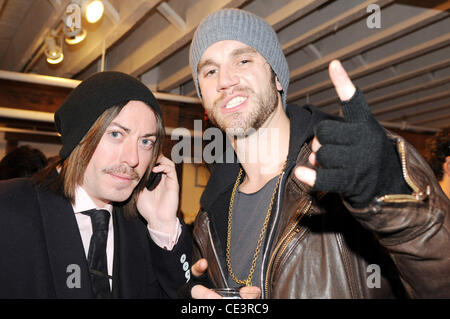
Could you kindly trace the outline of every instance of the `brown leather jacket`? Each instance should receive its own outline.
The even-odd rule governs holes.
[[[293,170],[297,165],[306,165],[310,150],[307,142],[312,138],[312,127],[319,121],[327,116],[313,107],[297,108],[288,107],[288,114],[291,120],[291,133],[290,148],[286,171],[283,175],[276,205],[273,210],[261,253],[263,257],[261,278],[255,278],[253,284],[263,288],[263,298],[450,298],[450,202],[440,188],[431,170],[419,154],[402,139],[389,133],[389,137],[396,140],[399,155],[402,162],[404,179],[413,191],[410,195],[388,195],[373,200],[369,207],[361,210],[354,209],[337,195],[313,192],[294,177]],[[208,261],[208,275],[216,286],[227,286],[227,271],[225,259],[227,211],[231,190],[239,169],[239,163],[216,165],[201,200],[202,206],[195,223],[193,261],[205,257]]]

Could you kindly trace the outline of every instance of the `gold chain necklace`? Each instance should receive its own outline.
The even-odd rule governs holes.
[[[259,237],[253,258],[250,269],[249,274],[246,280],[239,280],[236,276],[232,270],[231,261],[231,255],[230,251],[231,241],[231,235],[232,215],[234,202],[236,191],[240,183],[243,171],[241,168],[232,191],[232,195],[230,201],[228,216],[227,244],[226,251],[226,261],[228,270],[233,280],[237,283],[242,285],[251,286],[251,282],[253,274],[255,269],[256,263],[264,236],[270,217],[275,196],[277,192],[286,163],[285,162],[280,173],[275,187],[272,196],[270,203]]]

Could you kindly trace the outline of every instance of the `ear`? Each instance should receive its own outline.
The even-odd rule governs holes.
[[[277,76],[275,78],[277,90],[280,91],[284,90],[283,89],[281,84]]]
[[[450,156],[447,156],[445,159],[445,161],[443,165],[443,169],[444,173],[445,174],[450,177]]]

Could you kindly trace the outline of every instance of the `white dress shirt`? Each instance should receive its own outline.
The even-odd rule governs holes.
[[[107,259],[107,269],[108,273],[112,278],[113,268],[114,244],[114,231],[112,218],[113,218],[112,214],[113,206],[107,203],[104,207],[97,207],[97,206],[86,192],[81,186],[77,186],[75,193],[75,204],[72,205],[78,225],[86,257],[87,259],[92,232],[92,225],[90,216],[82,214],[81,212],[92,209],[105,209],[111,213],[111,218],[109,219],[107,243],[106,249]],[[167,250],[172,250],[175,244],[176,244],[181,233],[181,225],[177,219],[176,227],[171,234],[157,231],[147,227],[151,237],[156,244]],[[109,279],[110,286],[112,289],[112,279]]]
[[[111,216],[109,220],[106,250],[107,256],[107,265],[108,275],[112,276],[114,249],[114,232],[112,218],[112,213],[113,205],[107,204],[103,207],[97,207],[89,196],[82,187],[78,186],[75,191],[75,203],[73,207],[82,240],[86,257],[87,259],[92,233],[92,225],[90,216],[82,214],[81,212],[92,209],[104,209],[110,212]],[[112,281],[110,278],[110,287],[112,287]]]

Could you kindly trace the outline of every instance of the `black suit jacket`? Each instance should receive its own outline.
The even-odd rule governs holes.
[[[86,258],[79,230],[71,204],[62,197],[31,184],[28,179],[13,179],[0,182],[0,298],[92,298]],[[187,281],[186,268],[190,269],[191,243],[191,234],[184,224],[183,231],[177,244],[172,251],[163,250],[151,240],[146,226],[142,218],[125,219],[120,208],[115,207],[113,211],[114,239],[113,296],[120,298],[175,298],[177,289]]]

